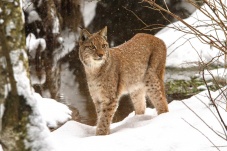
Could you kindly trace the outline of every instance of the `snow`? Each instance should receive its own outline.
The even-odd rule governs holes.
[[[213,151],[217,150],[214,146],[220,146],[219,150],[223,151],[226,150],[227,141],[219,137],[215,132],[224,137],[224,131],[218,120],[216,119],[217,113],[214,107],[210,105],[211,103],[208,97],[208,91],[204,91],[188,99],[180,101],[174,101],[169,104],[169,108],[170,112],[161,115],[157,115],[156,110],[148,108],[147,107],[145,115],[137,115],[133,112],[130,114],[122,121],[111,125],[111,134],[106,136],[95,136],[95,126],[90,126],[74,121],[69,121],[59,128],[51,133],[51,139],[55,147],[56,151],[68,151],[79,150],[83,151],[98,150],[102,151],[106,150],[115,151],[115,150],[122,151],[128,150],[133,151],[175,151],[192,151],[196,150],[205,151]],[[218,105],[221,115],[227,124],[227,113],[224,109],[226,100],[221,94],[219,97],[220,91],[220,90],[214,92],[211,91],[212,98],[217,98],[216,101]],[[53,114],[50,112],[46,112],[46,114],[52,114],[53,118],[62,116],[60,114],[65,114],[64,110],[62,113]],[[54,102],[49,102],[50,107],[52,103],[52,108],[55,108]],[[217,73],[214,69],[210,71]],[[225,70],[219,70],[218,73],[219,73]],[[213,130],[209,129],[208,124]],[[48,110],[43,108],[43,111]],[[214,112],[215,116],[211,113]],[[44,117],[49,115],[43,115]]]
[[[59,34],[60,32],[60,23],[58,17],[56,16],[56,12],[52,9],[51,8],[51,13],[52,17],[54,20],[53,19],[53,24],[52,33],[55,34]]]
[[[18,2],[16,1],[14,1],[14,5],[17,6],[18,6]]]
[[[158,116],[155,109],[147,108],[145,115],[137,115],[133,112],[128,115],[123,121],[111,124],[111,134],[106,136],[95,136],[95,131],[96,127],[87,125],[74,121],[69,121],[56,130],[51,133],[51,139],[57,151],[68,151],[79,150],[84,151],[97,150],[102,151],[106,150],[115,151],[115,150],[122,151],[128,150],[133,151],[192,151],[196,150],[203,151],[210,151],[217,150],[216,145],[220,151],[225,151],[227,147],[227,143],[225,134],[226,132],[221,124],[215,109],[208,98],[208,91],[206,90],[188,99],[178,101],[174,101],[169,104],[169,112]],[[189,67],[201,60],[198,54],[202,55],[202,60],[206,62],[219,53],[216,49],[202,43],[191,35],[186,34],[170,28],[174,25],[168,25],[170,26],[159,32],[156,36],[164,40],[167,45],[168,49],[167,66],[180,67]],[[226,108],[226,100],[223,95],[219,95],[221,91],[219,90],[215,92],[211,92],[212,98],[216,98],[216,102],[218,105],[219,111],[226,124],[227,122],[227,113],[224,109]],[[196,11],[192,16],[185,20],[189,23],[196,25],[196,21],[192,17],[199,16],[205,19],[200,12]],[[224,68],[210,71],[215,77],[225,76]],[[210,78],[209,72],[205,70],[205,78],[208,79]],[[201,31],[206,31],[210,28],[200,26]],[[181,23],[177,22],[174,26],[183,26]],[[219,58],[219,63],[223,64],[223,58]],[[221,32],[218,38],[223,38]],[[200,86],[200,89],[205,89],[205,86]],[[69,75],[62,75],[67,79]],[[87,22],[91,20],[88,15]],[[64,38],[64,43],[69,42]],[[92,6],[86,5],[87,9]],[[193,46],[199,49],[194,50]],[[176,43],[176,39],[180,39]],[[208,31],[212,34],[212,31]],[[60,114],[54,116],[60,116]]]
[[[208,88],[204,85],[201,85],[196,88],[199,90],[206,90]]]
[[[41,19],[37,12],[33,10],[29,13],[28,18],[28,23],[31,23],[35,21],[41,21]]]
[[[45,39],[41,38],[36,39],[35,35],[32,33],[30,33],[26,38],[26,49],[28,50],[29,54],[32,58],[33,59],[35,59],[37,49],[39,48],[41,53],[43,51],[44,51],[46,47],[46,43]]]
[[[74,106],[79,106],[81,107],[76,109],[80,112],[80,117],[87,117],[88,115],[88,113],[83,111],[87,110],[86,109],[86,98],[82,95],[81,94],[78,87],[79,85],[74,79],[76,78],[74,74],[73,75],[73,71],[69,69],[69,64],[67,63],[63,64],[62,63],[61,70],[62,68],[61,76],[61,80],[62,80],[60,92],[63,94],[64,94],[65,100],[67,100],[67,102],[71,102],[71,105]]]
[[[37,84],[39,84],[40,85],[45,83],[46,79],[46,75],[45,74],[41,74],[41,78],[40,76],[39,78],[35,72],[33,72],[35,67],[34,66],[30,67],[33,68],[31,72],[30,78],[31,82],[32,85]],[[49,94],[48,96],[50,96]]]
[[[11,85],[8,83],[4,85],[4,97],[3,95],[4,99],[7,98],[9,91],[11,91]],[[3,57],[0,57],[0,65],[1,65],[3,70],[6,70],[6,67],[7,65],[5,57],[1,56]],[[2,103],[0,100],[0,105]]]
[[[15,29],[16,29],[16,27],[13,21],[10,20],[6,27],[6,36],[10,36],[11,35],[11,31]]]
[[[30,87],[29,80],[23,66],[23,62],[19,61],[19,56],[23,56],[27,59],[26,53],[22,49],[11,53],[11,61],[14,67],[14,71],[19,94],[23,95],[30,101],[26,102],[31,105],[35,113],[30,116],[32,124],[28,126],[29,140],[26,141],[26,145],[34,150],[38,150],[72,151],[77,150],[86,151],[97,150],[102,151],[106,150],[113,151],[123,151],[127,150],[134,151],[191,151],[197,150],[202,151],[210,151],[217,150],[213,145],[220,146],[219,150],[226,150],[227,141],[221,138],[210,129],[207,124],[216,132],[223,137],[225,132],[216,117],[217,113],[213,106],[211,106],[208,97],[208,91],[204,91],[188,99],[180,101],[174,101],[169,104],[169,112],[158,116],[155,109],[147,108],[145,115],[135,115],[133,112],[121,122],[111,124],[111,134],[106,136],[95,136],[95,126],[90,126],[74,121],[68,121],[71,117],[71,112],[68,107],[52,99],[43,98]],[[186,27],[179,22],[175,22],[155,35],[164,40],[168,48],[167,66],[176,67],[189,67],[201,60],[198,54],[202,55],[202,60],[206,62],[219,53],[216,49],[202,43],[191,35],[180,32],[171,28],[175,26]],[[59,56],[58,60],[73,49],[77,38],[75,33],[71,32],[66,29],[58,40],[63,44],[62,52],[58,53]],[[41,39],[37,39],[33,34],[29,34],[26,40],[27,47],[31,56],[35,58],[36,50],[40,44],[43,52],[47,44]],[[86,27],[93,18],[97,1],[86,2],[82,8]],[[227,112],[224,111],[226,101],[219,91],[211,92],[212,98],[218,98],[219,109],[222,116],[227,124]],[[192,16],[184,20],[193,25],[203,24],[197,22],[194,17],[198,17],[208,20],[200,12],[196,11]],[[26,0],[27,4],[23,6],[24,10],[32,15],[39,20],[33,7],[33,4],[29,4],[31,0]],[[210,71],[215,77],[221,75],[225,77],[226,75],[224,68]],[[53,33],[59,33],[59,21],[56,16],[54,23],[54,27]],[[198,28],[206,32],[208,31],[213,34],[209,27],[202,26]],[[60,124],[64,124],[59,128],[51,133],[47,127],[56,128]],[[205,70],[205,79],[211,78],[209,72]],[[70,75],[63,75],[64,78],[72,78],[74,74]],[[224,64],[221,56],[218,63]],[[223,33],[219,32],[219,38],[223,38]],[[194,47],[197,48],[195,52]]]
[[[23,57],[25,60],[28,59],[25,51],[23,50],[16,50],[10,52],[10,59],[13,67],[14,77],[17,83],[16,82],[18,94],[23,96],[26,98],[27,102],[32,108],[33,111],[31,115],[29,116],[30,122],[27,126],[28,130],[28,137],[25,141],[25,146],[34,150],[46,151],[47,150],[49,151],[56,150],[54,147],[50,138],[50,132],[47,126],[51,128],[55,128],[61,124],[65,122],[71,118],[71,112],[68,107],[52,99],[44,98],[42,98],[39,94],[35,93],[33,89],[30,86],[30,80],[28,79],[26,69],[25,71],[23,62],[18,58]]]
[[[41,56],[40,57],[41,52],[43,52],[46,48],[46,43],[45,39],[41,38],[37,38],[37,40],[35,36],[33,33],[30,33],[26,38],[26,48],[30,57],[30,59],[33,59],[33,61],[36,57],[36,55],[40,55],[38,57],[39,60]],[[45,83],[46,79],[46,75],[45,74],[41,74],[41,77],[38,77],[36,72],[33,72],[37,70],[33,69],[36,67],[31,65],[30,68],[31,68],[30,75],[31,83],[32,85],[37,84],[41,84]],[[39,52],[38,54],[36,53]]]
[[[3,116],[3,114],[5,109],[3,104],[0,104],[0,120]],[[2,102],[1,101],[1,103],[2,103]],[[1,126],[0,125],[0,127],[1,127]]]
[[[217,57],[215,64],[219,65],[224,65],[224,55],[220,51],[213,47],[212,47],[208,44],[203,44],[200,39],[198,39],[195,35],[187,33],[182,32],[176,29],[177,28],[178,28],[184,31],[191,31],[184,24],[179,21],[169,25],[157,33],[156,36],[163,40],[166,44],[168,49],[167,54],[167,60],[166,65],[170,67],[186,67],[197,66],[199,61],[200,62],[206,62],[204,63],[211,61],[213,57],[221,55],[218,59]],[[208,17],[203,14],[198,10],[197,10],[188,18],[183,20],[187,23],[191,25],[197,29],[202,33],[203,33],[207,35],[211,35],[221,41],[225,40],[225,35],[223,31],[219,30],[213,30],[215,29],[219,29],[221,28],[215,25],[211,26],[212,22]],[[202,7],[212,14],[213,14],[210,9],[209,9],[207,5],[202,6]],[[220,18],[223,19],[223,15],[220,15]],[[214,15],[214,18],[216,18]],[[197,21],[200,20],[202,21]]]
[[[40,7],[43,1],[44,0],[39,0],[38,5],[38,7]]]
[[[83,16],[84,22],[85,27],[87,27],[94,17],[95,16],[95,12],[96,6],[98,1],[94,0],[95,1],[84,1],[82,7],[81,6],[81,11]]]
[[[37,93],[34,94],[37,100],[38,100],[37,105],[38,103],[38,108],[42,117],[46,123],[46,125],[50,128],[57,128],[59,125],[64,123],[70,119],[71,119],[71,112],[72,112],[67,106],[63,104],[58,102],[55,100],[48,98],[43,98]]]
[[[64,41],[62,37],[58,37],[57,40],[61,45]]]
[[[0,24],[3,24],[4,22],[4,20],[2,19],[0,19]]]
[[[11,85],[9,84],[5,84],[4,88],[5,86],[4,90],[5,88],[4,97],[5,98],[7,98],[9,90],[10,92],[11,90]]]
[[[217,117],[217,113],[214,107],[210,105],[211,103],[207,96],[208,96],[208,91],[204,91],[188,99],[180,101],[174,101],[169,104],[169,113],[162,114],[157,116],[155,109],[147,108],[145,115],[137,115],[133,112],[130,114],[122,121],[111,125],[111,134],[106,136],[95,136],[95,126],[90,126],[74,121],[69,121],[59,128],[51,133],[50,139],[51,139],[56,151],[66,151],[81,150],[83,151],[98,150],[102,151],[107,150],[113,151],[117,150],[122,151],[128,150],[135,151],[139,150],[142,151],[183,151],[193,151],[191,150],[209,151],[218,150],[213,146],[222,146],[218,149],[222,151],[226,150],[227,141],[216,135],[213,130],[216,132],[225,138],[223,128],[212,113],[213,112]],[[55,105],[56,101],[49,101],[49,107],[43,104],[44,107],[41,112],[44,111],[43,118],[50,115],[53,117],[47,119],[46,121],[61,117],[61,114],[65,114],[65,118],[67,121],[68,111],[64,112],[64,109],[69,110],[66,108],[62,108],[62,112],[57,113],[49,112],[48,108],[54,108],[58,105]],[[227,124],[227,113],[224,109],[226,100],[221,94],[219,97],[220,91],[220,90],[214,92],[211,91],[212,98],[217,98],[216,101],[219,106],[219,112]],[[208,125],[213,129],[212,131],[207,125]],[[224,70],[220,70],[219,73]]]
[[[227,72],[225,68],[217,68],[219,69],[208,70],[210,71],[206,70],[205,70],[204,74],[204,78],[207,80],[213,80],[213,78],[217,78],[226,79],[227,75]],[[201,77],[202,79],[202,74]]]
[[[30,85],[30,81],[29,79],[22,60],[20,60],[21,57],[25,59],[26,60],[28,59],[25,50],[21,49],[22,50],[14,50],[10,51],[10,59],[13,69],[14,76],[18,93],[18,95],[24,96],[27,102],[26,103],[30,105],[33,111],[31,115],[29,115],[30,122],[27,126],[27,132],[28,134],[26,139],[24,140],[26,148],[30,148],[33,150],[38,150],[43,151],[47,150],[50,151],[54,150],[49,135],[50,137],[50,132],[46,125],[45,121],[43,119],[40,114],[37,104],[37,100],[34,95],[34,91]]]
[[[22,5],[21,5],[23,9],[23,11],[27,12],[28,13],[34,10],[35,8],[34,9],[34,5],[32,1],[33,0],[23,0]]]
[[[74,47],[75,49],[75,42],[76,42],[78,38],[78,34],[74,32],[67,28],[65,29],[61,32],[61,37],[58,37],[58,42],[62,44],[62,47],[60,49],[56,49],[54,53],[54,58],[55,62],[59,61],[62,58],[67,54],[73,50]]]
[[[188,12],[192,13],[197,9],[192,5],[188,5],[188,4],[187,0],[183,0],[177,5],[176,9],[178,9],[178,10],[183,8],[187,10]]]
[[[102,151],[106,150],[113,151],[117,150],[122,151],[128,150],[133,151],[154,151],[193,151],[191,150],[209,151],[218,150],[213,146],[227,146],[227,141],[218,136],[197,117],[188,107],[190,108],[214,130],[224,137],[223,130],[220,124],[210,110],[217,114],[213,107],[208,105],[210,102],[207,96],[209,92],[205,91],[181,102],[182,101],[174,101],[169,104],[169,113],[162,114],[158,116],[154,109],[147,108],[145,115],[134,115],[134,112],[122,121],[111,125],[111,134],[106,136],[95,136],[95,127],[82,124],[75,121],[70,121],[68,122],[58,129],[51,133],[51,137],[56,147],[59,151],[63,150],[66,151],[81,150],[85,151],[96,150]],[[223,119],[227,122],[227,113],[219,107]],[[218,96],[219,92],[210,92],[214,97]],[[227,147],[220,147],[219,150],[225,150]],[[220,104],[220,106],[225,107],[224,103]],[[206,138],[207,136],[212,142],[212,143]]]

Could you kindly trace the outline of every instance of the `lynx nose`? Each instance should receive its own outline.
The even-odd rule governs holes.
[[[103,54],[98,54],[98,55],[101,59],[103,56]]]

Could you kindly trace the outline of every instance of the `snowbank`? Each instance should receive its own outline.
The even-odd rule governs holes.
[[[29,116],[29,118],[30,122],[26,124],[27,130],[27,136],[25,140],[24,139],[25,147],[26,148],[31,148],[29,149],[34,150],[38,149],[41,150],[45,148],[46,149],[50,151],[54,150],[53,149],[51,143],[49,139],[49,135],[50,133],[45,124],[45,123],[38,110],[37,103],[37,99],[35,98],[33,89],[31,87],[29,78],[28,78],[26,69],[23,61],[27,61],[28,57],[26,51],[23,49],[20,49],[16,50],[11,50],[9,54],[10,56],[10,61],[12,65],[13,69],[14,78],[16,82],[16,88],[18,95],[22,96],[25,98],[26,102],[31,108],[33,112]],[[8,93],[7,91],[6,95],[7,97]]]
[[[107,150],[112,151],[123,151],[127,150],[134,151],[187,151],[193,151],[197,150],[204,151],[218,150],[213,146],[225,146],[223,147],[219,147],[220,150],[225,150],[227,145],[227,141],[218,136],[205,124],[207,124],[216,132],[221,136],[226,137],[220,124],[211,112],[212,110],[217,117],[217,114],[213,107],[209,105],[209,101],[207,97],[207,91],[203,92],[183,101],[174,101],[169,104],[169,113],[162,114],[157,116],[156,110],[147,108],[145,115],[136,116],[132,113],[122,121],[111,125],[111,134],[107,136],[95,136],[95,127],[86,125],[73,121],[68,122],[51,134],[51,136],[56,148],[60,151],[71,151],[75,150],[88,151],[94,150],[105,151]],[[226,123],[227,121],[227,114],[224,110],[220,108],[220,112]],[[202,122],[189,108],[190,108],[200,117],[207,123]],[[213,97],[215,97],[220,93],[216,92],[212,92]],[[219,105],[225,108],[225,104],[220,101]]]
[[[207,71],[206,69],[204,72],[204,78],[207,80],[213,80],[214,78],[217,79],[215,78],[223,79],[227,79],[227,72],[225,68],[218,68],[220,69],[215,69]],[[202,78],[202,74],[200,77]]]
[[[72,112],[67,106],[63,104],[58,102],[55,100],[48,98],[42,98],[39,93],[35,93],[35,96],[38,101],[37,102],[39,111],[43,119],[46,123],[46,125],[50,128],[57,128],[59,125],[64,123],[70,119],[71,119],[71,116]]]
[[[94,17],[95,16],[95,12],[96,6],[98,1],[83,1],[82,5],[81,10],[83,17],[85,27],[87,27]]]
[[[195,35],[189,33],[185,33],[180,31],[175,28],[177,28],[181,29],[185,31],[190,31],[190,29],[184,25],[184,24],[179,21],[169,25],[157,33],[156,36],[163,40],[166,44],[168,49],[167,56],[167,60],[166,65],[170,67],[189,67],[198,65],[198,61],[200,61],[209,62],[212,58],[221,54],[220,51],[215,48],[210,46],[209,44],[205,44],[200,41]],[[215,24],[210,19],[198,10],[197,10],[188,18],[183,20],[185,21],[185,22],[194,27],[202,33],[206,34],[207,35],[211,35],[215,37],[221,41],[225,41],[225,35],[223,31],[219,30],[213,30],[216,29],[221,29],[215,25],[210,26],[212,25],[210,24]],[[216,64],[224,65],[224,59],[223,55],[217,59],[215,63]],[[201,7],[209,11],[210,14],[213,14],[209,7],[205,5]],[[215,18],[216,18],[215,14],[214,17]],[[222,17],[222,15],[219,16]]]

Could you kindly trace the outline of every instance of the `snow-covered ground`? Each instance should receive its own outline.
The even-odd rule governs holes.
[[[49,138],[56,151],[72,151],[76,150],[85,151],[97,150],[102,151],[123,151],[127,150],[134,151],[198,151],[216,151],[218,146],[220,151],[225,151],[227,148],[227,141],[221,138],[222,137],[226,138],[225,132],[216,117],[217,113],[214,107],[210,105],[210,102],[207,96],[208,92],[204,91],[188,99],[181,101],[174,101],[169,104],[169,108],[170,112],[157,116],[156,110],[147,108],[145,115],[136,116],[132,113],[122,121],[111,125],[111,134],[107,136],[95,136],[95,127],[82,124],[75,121],[68,121],[61,127],[51,133]],[[47,123],[53,123],[53,121],[62,121],[63,116],[67,121],[70,113],[67,107],[64,106],[53,100],[44,100],[35,94],[38,100],[39,107],[41,114]],[[223,96],[219,96],[218,103],[221,115],[227,124],[227,113],[221,108],[225,108],[225,100]],[[214,92],[210,92],[214,99],[219,95],[219,91]]]
[[[56,128],[61,124],[65,123],[67,120],[71,119],[71,117],[72,111],[65,105],[61,103],[60,103],[55,100],[48,98],[42,98],[39,93],[35,93],[35,96],[37,100],[39,110],[41,114],[41,115],[46,123],[46,125],[50,128]]]
[[[95,126],[90,126],[74,121],[69,121],[71,112],[68,107],[52,99],[42,98],[39,94],[35,93],[38,105],[38,108],[44,120],[49,127],[57,127],[58,124],[66,122],[63,126],[52,132],[50,134],[46,139],[51,145],[55,151],[75,151],[73,150],[86,151],[96,150],[103,151],[123,151],[127,150],[134,151],[214,151],[218,150],[225,151],[227,148],[227,138],[226,131],[221,123],[216,110],[211,104],[208,93],[208,91],[204,91],[188,99],[180,101],[174,101],[169,104],[169,112],[158,116],[155,109],[147,108],[145,115],[135,115],[135,112],[130,113],[123,121],[111,124],[111,134],[106,136],[95,136]],[[220,113],[225,123],[227,123],[226,100],[224,95],[219,95],[222,90],[214,92],[211,91],[212,98],[215,98]],[[226,91],[227,87],[221,89]]]
[[[83,151],[102,151],[106,150],[111,151],[124,151],[128,150],[133,151],[211,151],[219,150],[223,151],[227,150],[227,139],[226,132],[221,124],[215,109],[210,103],[208,97],[208,91],[204,91],[188,99],[180,101],[174,101],[169,104],[169,108],[170,112],[157,116],[155,109],[147,108],[145,115],[136,116],[132,113],[122,121],[111,125],[111,134],[106,136],[95,136],[95,126],[88,126],[75,121],[69,121],[71,112],[66,106],[51,99],[43,98],[37,94],[35,95],[40,113],[47,126],[54,128],[59,124],[64,124],[60,128],[50,133],[48,139],[52,144],[56,151],[72,151],[76,150]],[[191,65],[187,63],[198,62],[201,58],[205,61],[209,61],[214,56],[219,53],[216,49],[210,47],[209,45],[203,44],[198,40],[190,35],[169,28],[171,25],[159,32],[156,36],[164,40],[168,48],[167,66],[176,67],[187,67]],[[226,100],[223,96],[219,96],[220,90],[215,92],[211,92],[213,99],[218,97],[217,101],[219,110],[224,121],[227,123],[227,113],[224,109],[226,108]],[[185,20],[189,23],[195,23],[194,17],[201,16],[204,20],[208,20],[197,11],[192,16]],[[226,75],[225,69],[220,69],[211,71],[215,76]],[[204,31],[209,30],[209,27],[200,26],[201,30]],[[211,76],[205,72],[206,78],[211,78]],[[183,26],[178,21],[175,26]],[[223,58],[220,58],[219,63],[223,64]],[[220,33],[218,38],[222,38],[222,33]],[[84,12],[88,9],[84,8]],[[176,43],[176,39],[180,39]],[[195,52],[194,48],[198,48]],[[200,58],[198,54],[203,56]]]
[[[127,118],[120,122],[111,124],[111,134],[107,136],[95,136],[95,126],[90,126],[74,121],[68,121],[60,128],[52,132],[50,138],[58,151],[71,151],[75,150],[86,151],[97,150],[102,151],[106,150],[115,151],[115,150],[122,151],[128,150],[133,151],[199,151],[227,150],[227,141],[226,131],[220,123],[217,112],[208,98],[208,91],[204,91],[188,99],[180,101],[174,101],[169,104],[169,108],[170,112],[157,116],[155,109],[147,108],[145,115],[138,116],[133,113],[129,114]],[[187,67],[192,65],[190,64],[200,61],[208,61],[219,53],[216,49],[212,48],[208,45],[202,43],[191,35],[186,34],[170,28],[173,25],[171,25],[159,32],[156,36],[164,40],[168,48],[167,66],[176,67]],[[220,113],[226,124],[227,122],[227,113],[224,109],[226,108],[226,100],[223,95],[219,95],[221,91],[219,90],[215,92],[211,92],[212,97],[216,99]],[[192,16],[185,20],[189,23],[196,24],[195,17],[199,16],[206,20],[198,10]],[[210,71],[215,76],[225,76],[226,74],[224,69]],[[201,31],[205,31],[210,30],[209,27],[200,26]],[[205,78],[207,79],[211,78],[209,72],[205,70]],[[223,58],[219,58],[219,64],[224,64]],[[174,26],[183,26],[181,23],[177,22]],[[222,33],[220,33],[218,38],[222,38]],[[213,34],[211,30],[209,34]]]
[[[147,108],[145,115],[136,116],[132,113],[122,121],[111,125],[111,134],[107,136],[95,136],[95,127],[82,124],[75,121],[69,121],[63,125],[63,126],[51,133],[51,140],[58,151],[72,151],[76,150],[85,151],[97,150],[102,151],[123,151],[127,150],[134,151],[204,151],[214,151],[218,148],[223,151],[227,149],[227,141],[220,137],[224,137],[226,139],[226,132],[216,118],[217,114],[214,107],[210,105],[210,102],[208,98],[208,92],[204,91],[188,99],[180,101],[174,101],[169,104],[169,113],[162,114],[157,116],[155,109]],[[221,115],[227,124],[227,112],[221,108],[225,108],[225,100],[219,96],[218,103]],[[219,95],[219,91],[211,93],[214,99]]]
[[[206,70],[204,72],[204,78],[207,80],[212,80],[214,78],[218,78],[227,79],[227,69],[223,68],[217,68],[219,69],[208,70],[210,71]],[[202,75],[199,76],[202,78]]]

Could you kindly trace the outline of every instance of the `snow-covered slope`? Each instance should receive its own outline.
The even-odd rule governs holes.
[[[213,47],[208,44],[203,43],[200,39],[193,34],[190,34],[191,30],[179,21],[169,25],[157,33],[156,36],[163,40],[166,44],[168,49],[167,56],[167,60],[166,65],[172,67],[188,67],[198,65],[198,61],[209,62],[212,58],[221,54],[219,50]],[[225,33],[221,30],[219,26],[215,24],[212,20],[198,10],[196,10],[190,17],[183,20],[188,24],[194,27],[202,33],[208,35],[215,37],[218,41],[224,42],[226,38]],[[216,60],[215,64],[219,64],[224,65],[224,57],[223,55]],[[208,6],[204,5],[202,9],[206,10],[215,18],[217,18],[212,12]],[[219,17],[226,20],[221,14]],[[217,6],[223,14],[221,7]],[[216,3],[218,6],[217,2]]]
[[[128,150],[133,151],[203,151],[214,151],[218,149],[214,146],[223,146],[218,148],[224,151],[227,145],[227,141],[221,138],[216,134],[206,125],[207,124],[217,133],[226,138],[226,137],[220,124],[211,112],[212,110],[217,117],[217,114],[213,107],[209,105],[209,101],[207,97],[208,92],[205,91],[186,100],[180,101],[174,101],[168,105],[170,112],[157,116],[156,110],[147,108],[145,115],[136,116],[132,113],[122,121],[111,125],[111,134],[106,136],[95,136],[95,127],[82,124],[74,121],[70,121],[52,133],[51,136],[56,148],[60,151],[72,151],[76,150],[85,151],[97,150],[102,151],[124,151]],[[220,109],[221,114],[227,123],[227,113],[222,109]],[[216,92],[212,92],[213,97],[218,96],[218,91]],[[200,119],[189,109],[192,109],[201,119]],[[225,107],[225,103],[219,103],[220,106]],[[202,119],[207,123],[205,124],[204,122],[200,120]]]

